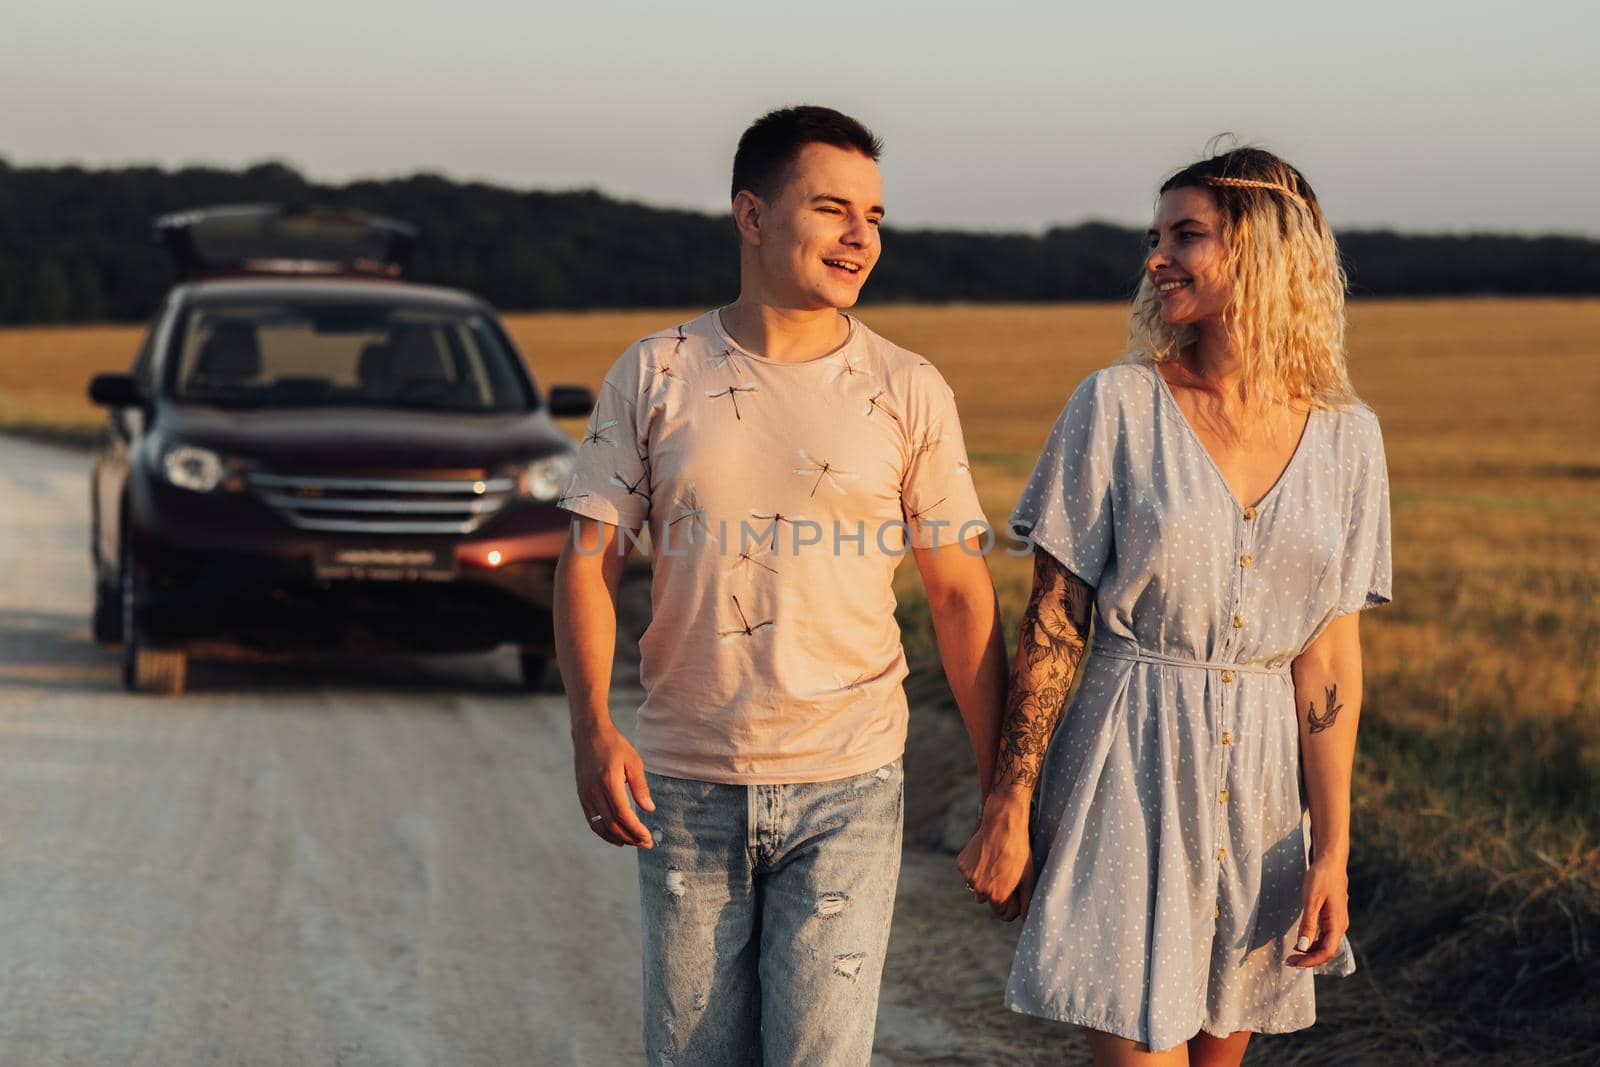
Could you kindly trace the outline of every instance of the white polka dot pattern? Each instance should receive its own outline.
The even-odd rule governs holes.
[[[1299,737],[1289,664],[1336,616],[1389,601],[1391,587],[1387,475],[1377,418],[1364,406],[1314,411],[1279,482],[1254,506],[1242,508],[1153,368],[1129,364],[1102,369],[1079,386],[1061,413],[1010,521],[1018,535],[1028,535],[1096,590],[1096,634],[1079,686],[1052,742],[1041,780],[1035,846],[1039,880],[1005,996],[1011,1009],[1108,1031],[1162,1050],[1205,1031],[1283,1032],[1314,1022],[1313,975],[1284,963],[1294,949],[1310,826],[1299,787]],[[1348,975],[1355,965],[1347,940],[1321,973]]]

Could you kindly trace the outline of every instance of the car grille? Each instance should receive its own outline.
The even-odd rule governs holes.
[[[248,483],[257,496],[295,527],[307,531],[391,534],[468,534],[479,528],[506,504],[516,487],[512,478],[417,478],[329,477],[254,473],[247,476]]]

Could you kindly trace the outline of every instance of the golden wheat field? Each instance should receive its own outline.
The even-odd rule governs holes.
[[[1450,688],[1442,705],[1411,710],[1447,714],[1452,702],[1497,699],[1518,715],[1566,716],[1597,707],[1600,624],[1593,605],[1600,588],[1600,301],[1447,300],[1358,303],[1351,311],[1352,374],[1359,391],[1382,419],[1393,484],[1397,586],[1395,607],[1370,616],[1370,667],[1377,678],[1424,669]],[[1065,395],[1087,372],[1116,358],[1125,330],[1121,305],[869,307],[862,315],[875,329],[935,361],[955,389],[978,485],[992,520],[1004,518]],[[140,327],[99,326],[0,330],[0,427],[88,431],[101,416],[83,395],[90,374],[127,366],[140,336]],[[639,311],[511,315],[507,325],[543,383],[597,383],[610,362],[631,340],[689,313]],[[1027,563],[995,554],[996,579],[1008,608],[1020,603]]]
[[[1511,714],[1566,717],[1597,706],[1600,622],[1593,605],[1600,588],[1600,300],[1446,300],[1361,303],[1351,310],[1352,375],[1360,392],[1382,419],[1394,487],[1396,606],[1370,616],[1370,673],[1415,691],[1419,669],[1431,676],[1432,697],[1403,701],[1408,713],[1446,714],[1461,701],[1502,700]],[[955,389],[980,491],[992,521],[1004,518],[1064,397],[1087,372],[1116,358],[1123,338],[1125,310],[1119,305],[1022,306],[870,307],[861,314],[875,329],[935,361]],[[99,424],[101,414],[84,398],[84,382],[95,372],[127,367],[140,335],[140,327],[97,326],[0,330],[0,427],[84,433]],[[507,325],[543,383],[597,383],[611,361],[632,339],[689,315],[688,311],[512,314]],[[1007,608],[1021,604],[1027,563],[996,553],[993,568]]]
[[[1312,1031],[1272,1046],[1278,1063],[1377,1062],[1408,1054],[1418,1062],[1528,1063],[1589,1062],[1600,1044],[1600,505],[1600,300],[1481,300],[1360,302],[1350,309],[1351,376],[1384,427],[1393,493],[1395,603],[1362,617],[1367,681],[1354,793],[1353,921],[1362,934],[1360,980],[1319,991],[1319,1012],[1342,1036],[1332,1060]],[[956,392],[977,483],[991,522],[1004,520],[1055,415],[1076,381],[1120,354],[1126,311],[1121,305],[1027,306],[869,306],[861,316],[880,332],[936,362]],[[0,427],[83,441],[101,419],[83,395],[89,375],[129,365],[141,327],[0,329]],[[633,339],[689,317],[690,311],[512,314],[507,323],[542,384],[597,384],[610,362]],[[913,566],[900,571],[901,618],[912,660],[927,668],[932,644]],[[997,552],[990,558],[1011,632],[1026,596],[1027,562]],[[1015,1062],[1038,1062],[1008,1028],[1005,1048]]]
[[[1502,701],[1508,714],[1565,717],[1600,707],[1600,617],[1593,606],[1600,591],[1600,301],[1445,300],[1359,303],[1351,308],[1351,368],[1358,390],[1382,419],[1394,492],[1396,605],[1370,616],[1367,649],[1373,678],[1404,685],[1406,713],[1447,714],[1460,702]],[[876,330],[935,361],[956,391],[976,479],[992,521],[1004,518],[1064,397],[1087,372],[1116,358],[1124,335],[1125,310],[1121,305],[1021,306],[870,307],[861,314]],[[91,374],[128,366],[142,328],[96,326],[0,330],[0,427],[82,433],[100,424],[100,414],[83,396]],[[690,313],[639,311],[511,315],[507,325],[543,383],[597,383],[610,362],[630,341]],[[1028,564],[997,552],[992,561],[1005,606],[1020,606]],[[1420,700],[1418,671],[1429,675],[1430,699]],[[915,577],[907,566],[905,589],[914,597]]]

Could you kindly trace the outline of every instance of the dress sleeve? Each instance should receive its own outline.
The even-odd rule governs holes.
[[[1362,435],[1361,454],[1355,464],[1356,474],[1345,541],[1340,561],[1339,603],[1336,614],[1343,615],[1388,603],[1391,599],[1392,579],[1390,532],[1390,498],[1384,446],[1376,417],[1366,412],[1370,431]]]
[[[1107,401],[1102,373],[1096,372],[1078,386],[1057,419],[1009,521],[1013,534],[1045,550],[1087,585],[1097,586],[1114,549],[1111,483],[1117,448],[1118,431],[1114,409]]]
[[[574,514],[638,531],[649,519],[651,490],[647,427],[641,424],[639,398],[641,373],[639,345],[632,347],[617,362],[606,375],[592,415],[576,454],[573,474],[557,504]]]
[[[951,548],[971,538],[989,534],[989,528],[974,487],[953,391],[932,364],[915,368],[906,424],[908,458],[901,486],[902,509],[911,534],[911,544],[918,548]]]

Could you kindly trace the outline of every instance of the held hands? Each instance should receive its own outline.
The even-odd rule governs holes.
[[[980,824],[969,842],[957,858],[956,865],[971,890],[979,900],[989,904],[994,916],[1007,923],[1026,915],[1034,885],[1034,875],[1028,837],[1028,802],[1007,794],[993,793],[985,801]]]
[[[1297,932],[1296,953],[1285,960],[1290,966],[1306,968],[1322,965],[1333,958],[1349,926],[1348,903],[1348,878],[1344,863],[1330,858],[1313,861],[1305,875],[1303,883],[1303,915]]]
[[[642,761],[633,747],[614,727],[607,725],[574,736],[577,795],[591,830],[603,839],[617,846],[631,845],[647,849],[653,847],[651,835],[635,812],[630,799],[646,812],[656,810],[647,785]]]

